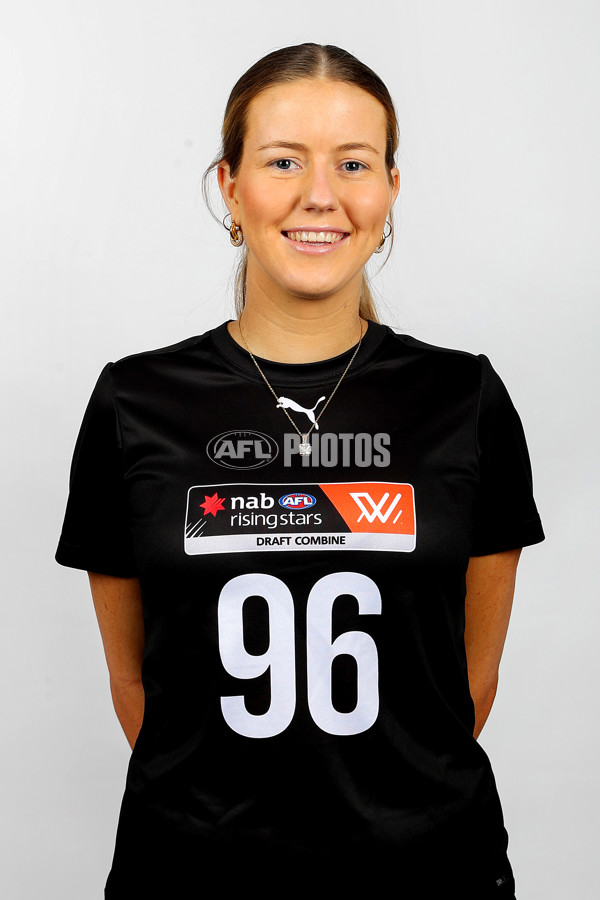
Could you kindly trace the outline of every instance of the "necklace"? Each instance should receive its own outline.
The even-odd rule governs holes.
[[[240,317],[238,324],[240,335],[245,348],[270,391],[277,401],[277,407],[282,409],[293,427],[301,439],[299,450],[300,455],[309,456],[313,450],[308,439],[313,430],[318,427],[318,422],[327,407],[338,389],[351,366],[360,348],[363,337],[362,321],[360,321],[360,337],[353,354],[328,398],[322,397],[320,399],[312,410],[306,410],[298,404],[283,397],[279,397],[271,385],[248,345],[242,330]],[[312,419],[313,423],[308,431],[304,433],[299,429],[287,410],[286,406],[291,406],[299,411],[305,412]],[[326,398],[326,402],[317,416],[313,415],[317,404]]]

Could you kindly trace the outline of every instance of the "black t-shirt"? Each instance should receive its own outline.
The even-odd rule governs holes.
[[[85,414],[72,465],[69,500],[57,557],[61,564],[117,576],[140,577],[146,639],[142,674],[146,700],[143,725],[131,756],[106,897],[198,896],[214,876],[224,897],[246,888],[278,897],[300,884],[318,895],[342,887],[350,896],[381,889],[391,877],[408,898],[442,886],[478,896],[511,896],[506,833],[489,759],[472,735],[474,722],[464,645],[465,574],[469,558],[521,547],[544,539],[531,490],[531,474],[522,425],[505,389],[486,357],[437,348],[371,322],[351,368],[310,434],[311,456],[299,454],[300,439],[285,412],[305,435],[327,402],[352,354],[300,366],[258,361],[280,402],[273,396],[251,358],[229,335],[226,325],[171,347],[129,357],[104,368]]]

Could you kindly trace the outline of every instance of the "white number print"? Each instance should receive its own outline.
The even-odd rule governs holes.
[[[219,598],[218,613],[219,645],[223,666],[230,675],[241,680],[254,679],[270,671],[271,702],[267,712],[254,714],[247,710],[244,695],[220,697],[224,720],[236,733],[253,738],[272,737],[284,731],[292,721],[296,705],[294,606],[290,589],[279,579],[263,572],[234,577],[224,587]],[[325,576],[317,581],[310,592],[307,604],[307,660],[308,704],[311,715],[318,727],[331,735],[353,735],[365,731],[375,723],[379,709],[377,648],[372,636],[360,631],[347,631],[332,641],[332,611],[335,600],[344,594],[355,597],[360,615],[381,613],[381,596],[376,584],[368,577],[356,572],[341,572]],[[260,596],[267,602],[269,617],[269,646],[265,653],[258,655],[249,653],[244,644],[243,607],[246,598]],[[335,710],[332,699],[332,664],[339,655],[353,656],[357,666],[356,706],[350,713]]]
[[[372,637],[364,632],[350,631],[341,634],[332,643],[332,610],[334,601],[341,595],[353,595],[358,602],[360,614],[381,614],[381,595],[376,585],[369,577],[353,572],[343,572],[327,575],[316,582],[309,595],[307,610],[307,664],[309,709],[316,724],[325,732],[336,735],[348,735],[360,733],[371,727],[377,718],[379,707],[378,682],[378,658],[376,645]],[[357,704],[353,711],[341,713],[334,708],[331,695],[332,686],[331,671],[334,658],[342,654],[354,657],[357,665]]]
[[[240,575],[230,580],[224,587],[219,598],[218,615],[219,644],[222,663],[228,673],[238,679],[250,679],[258,677],[270,669],[271,701],[269,709],[261,715],[249,713],[246,708],[243,695],[221,698],[221,707],[226,722],[236,732],[247,737],[260,738],[270,737],[280,733],[290,724],[295,710],[294,611],[293,598],[287,586],[279,579],[271,575],[257,573]],[[245,600],[253,596],[263,597],[268,604],[270,637],[268,650],[264,654],[256,655],[248,653],[244,645],[243,626],[243,605]]]

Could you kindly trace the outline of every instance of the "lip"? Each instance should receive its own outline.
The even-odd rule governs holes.
[[[312,231],[317,232],[329,232],[343,234],[348,234],[347,230],[326,225],[316,225],[313,223],[309,225],[303,225],[290,227],[282,230],[282,234],[284,232],[304,231],[308,232]]]
[[[348,232],[342,229],[324,226],[316,227],[314,224],[308,227],[293,227],[281,232],[282,237],[286,244],[292,247],[298,252],[312,255],[316,255],[333,252],[338,248],[343,245],[349,236]],[[308,231],[323,232],[327,231],[345,236],[333,243],[319,243],[311,244],[299,241],[294,241],[287,237],[286,231]]]

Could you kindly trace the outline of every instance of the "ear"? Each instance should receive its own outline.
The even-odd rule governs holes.
[[[399,170],[395,167],[390,170],[390,176],[392,183],[390,193],[391,194],[390,201],[390,211],[393,206],[397,198],[399,192],[400,186],[400,177]]]
[[[237,198],[236,181],[232,178],[229,163],[224,160],[218,164],[217,174],[219,187],[224,201],[231,215],[233,221],[240,225],[239,216],[239,203]]]

